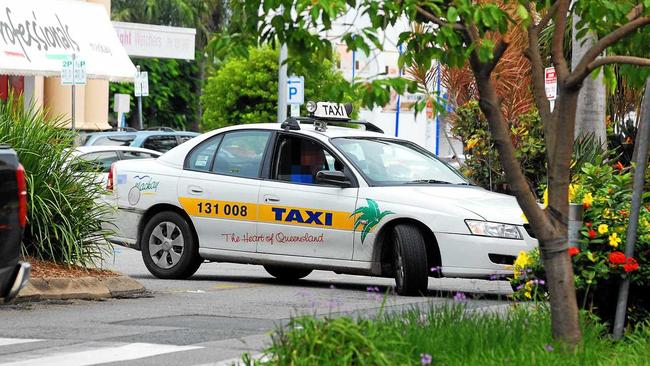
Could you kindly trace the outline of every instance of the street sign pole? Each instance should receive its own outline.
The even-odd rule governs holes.
[[[138,107],[139,125],[139,129],[142,130],[143,128],[143,121],[142,102],[142,93],[140,93],[140,95],[138,97]],[[139,64],[137,67],[137,72],[139,76],[141,71],[140,65]],[[138,81],[136,80],[136,82],[140,82]]]
[[[76,56],[74,52],[72,55],[72,74],[73,80],[71,90],[72,90],[71,101],[71,106],[72,112],[71,116],[72,130],[74,131],[76,126],[75,125],[75,91],[76,93],[75,86],[76,82],[75,77],[75,63]]]

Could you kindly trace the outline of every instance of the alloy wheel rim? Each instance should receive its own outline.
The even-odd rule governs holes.
[[[173,267],[179,262],[182,257],[184,249],[184,237],[179,227],[172,222],[164,221],[155,226],[151,234],[149,240],[149,254],[154,264],[158,267],[164,269],[168,269]]]

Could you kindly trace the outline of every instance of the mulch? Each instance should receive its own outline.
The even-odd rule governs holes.
[[[47,261],[39,260],[31,257],[29,258],[24,258],[23,260],[30,263],[31,267],[31,278],[68,278],[91,277],[98,277],[102,278],[109,277],[116,277],[121,275],[119,273],[108,270],[89,268],[73,265],[59,264]]]

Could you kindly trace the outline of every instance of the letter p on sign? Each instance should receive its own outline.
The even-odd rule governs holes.
[[[300,105],[304,103],[304,77],[292,75],[287,80],[287,104],[291,105],[296,104]]]

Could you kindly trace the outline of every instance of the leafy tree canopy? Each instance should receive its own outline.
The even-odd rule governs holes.
[[[279,52],[269,47],[254,48],[249,48],[247,57],[238,56],[229,58],[215,74],[209,78],[205,86],[202,101],[204,108],[204,116],[202,124],[202,130],[207,131],[230,125],[249,123],[275,122],[277,117],[278,65]],[[312,60],[309,72],[305,71],[305,66],[298,66],[292,69],[293,73],[305,76],[305,100],[332,100],[346,102],[353,100],[347,93],[350,84],[334,69],[332,61],[326,59],[318,62]]]

